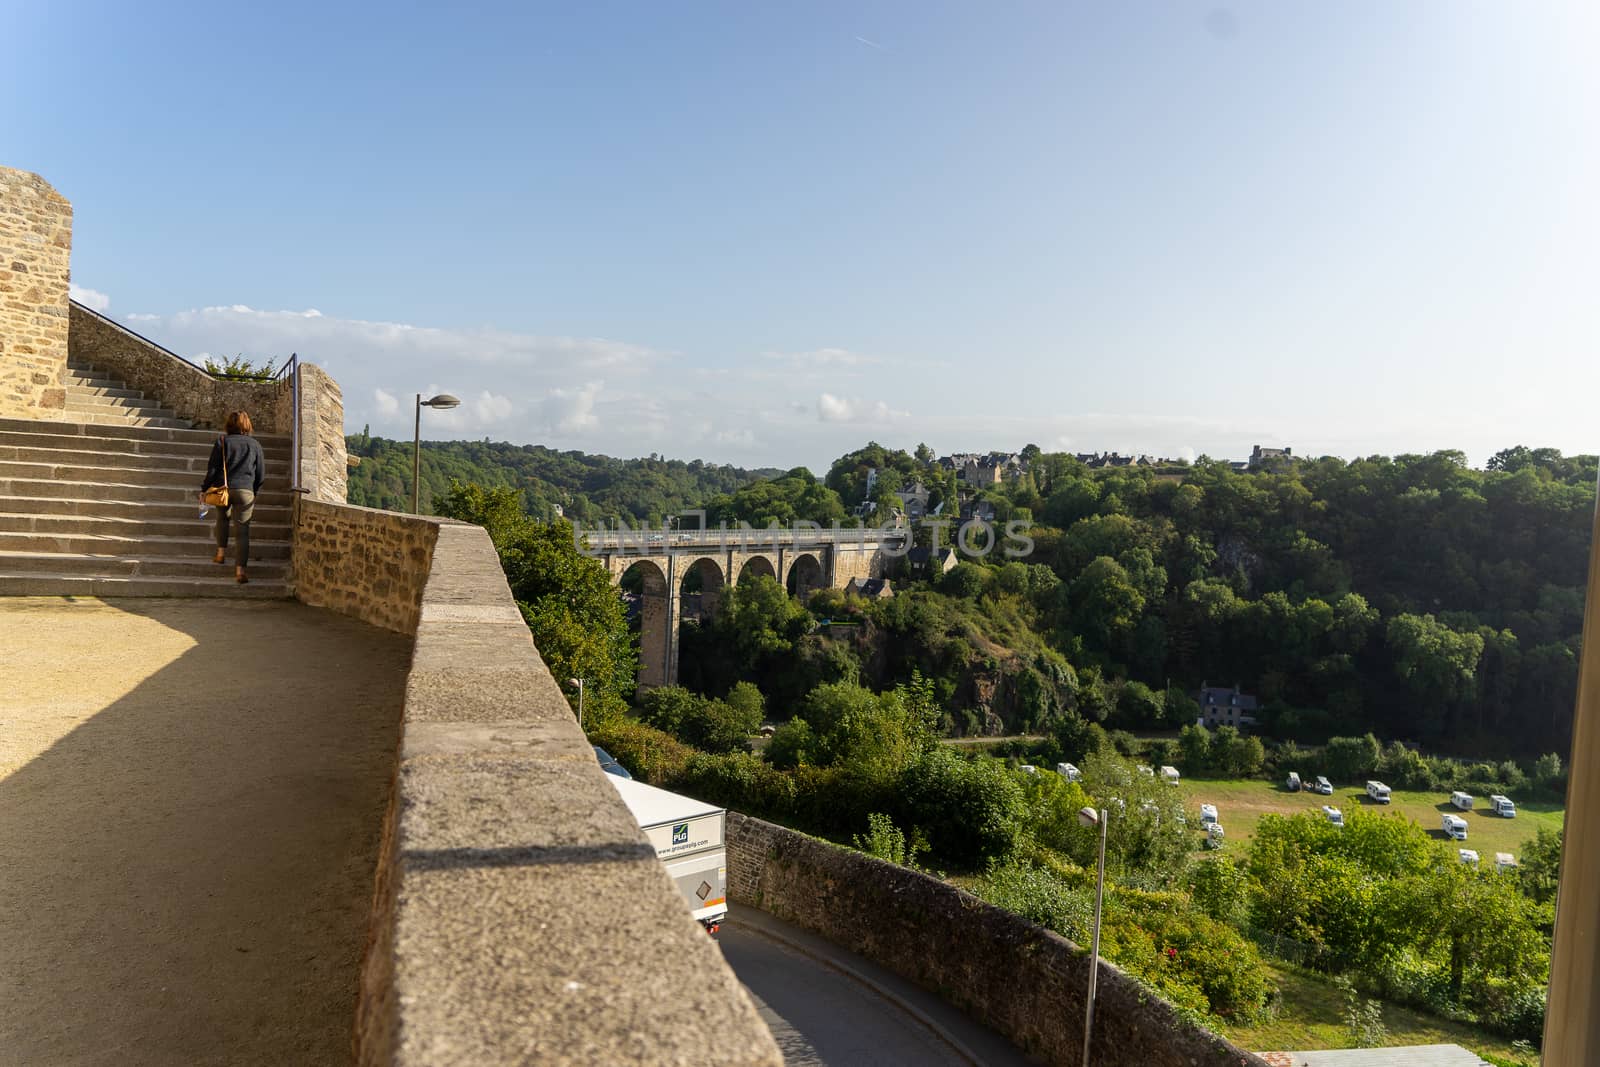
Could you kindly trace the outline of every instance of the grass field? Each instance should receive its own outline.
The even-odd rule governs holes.
[[[1421,792],[1394,790],[1390,805],[1375,804],[1367,796],[1363,786],[1337,786],[1331,797],[1308,792],[1291,793],[1278,781],[1185,779],[1179,785],[1192,818],[1197,818],[1200,803],[1214,803],[1227,834],[1227,851],[1235,850],[1252,839],[1259,819],[1266,813],[1294,814],[1302,812],[1319,813],[1324,803],[1339,807],[1347,817],[1355,811],[1400,814],[1418,823],[1438,841],[1447,841],[1440,827],[1440,816],[1446,812],[1460,814],[1468,821],[1468,839],[1454,846],[1476,849],[1484,862],[1492,864],[1494,853],[1504,851],[1520,856],[1523,844],[1533,838],[1539,828],[1560,829],[1565,816],[1560,804],[1518,801],[1518,817],[1511,819],[1498,818],[1488,810],[1486,797],[1476,797],[1472,812],[1458,812],[1449,802],[1449,792]]]
[[[1344,1006],[1329,977],[1265,957],[1263,962],[1281,996],[1276,1019],[1253,1027],[1222,1027],[1223,1034],[1243,1048],[1261,1051],[1287,1051],[1346,1047]],[[1389,1032],[1387,1045],[1455,1043],[1479,1053],[1487,1053],[1516,1062],[1518,1058],[1508,1042],[1463,1024],[1453,1023],[1419,1011],[1385,1002],[1382,1009],[1382,1019]]]

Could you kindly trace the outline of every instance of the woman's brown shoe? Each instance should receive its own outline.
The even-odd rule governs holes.
[[[213,558],[213,562],[217,564],[221,564],[225,562],[225,548],[218,548]]]
[[[248,584],[249,580],[243,568],[236,568],[236,582],[240,584]]]

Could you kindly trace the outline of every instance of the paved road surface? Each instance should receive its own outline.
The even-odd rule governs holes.
[[[1031,1062],[1002,1038],[970,1020],[935,997],[862,958],[759,912],[736,907],[717,936],[725,957],[750,994],[784,1054],[787,1067],[846,1065],[868,1067],[1023,1066]]]

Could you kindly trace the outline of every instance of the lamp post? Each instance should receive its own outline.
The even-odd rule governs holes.
[[[419,514],[420,502],[420,411],[423,406],[439,409],[449,409],[457,407],[460,402],[457,397],[447,394],[441,394],[424,401],[419,392],[416,397],[414,448],[412,514]]]
[[[577,687],[579,695],[578,718],[580,729],[582,728],[583,716],[585,681],[583,678],[573,678],[568,681]]]
[[[1079,810],[1078,817],[1080,824],[1086,827],[1099,827],[1100,832],[1090,968],[1088,977],[1084,1028],[1083,1065],[1089,1067],[1090,1043],[1098,970],[1098,949],[1100,937],[1108,819],[1108,811],[1104,809],[1098,810],[1087,806]]]

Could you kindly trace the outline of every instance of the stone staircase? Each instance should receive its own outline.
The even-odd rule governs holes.
[[[234,582],[231,541],[227,564],[213,564],[212,521],[199,519],[198,490],[216,433],[199,429],[138,392],[79,363],[68,363],[66,422],[0,419],[0,595],[284,597],[290,549],[291,443],[287,436],[259,436],[267,459],[266,479],[257,498],[251,530],[250,584]]]

